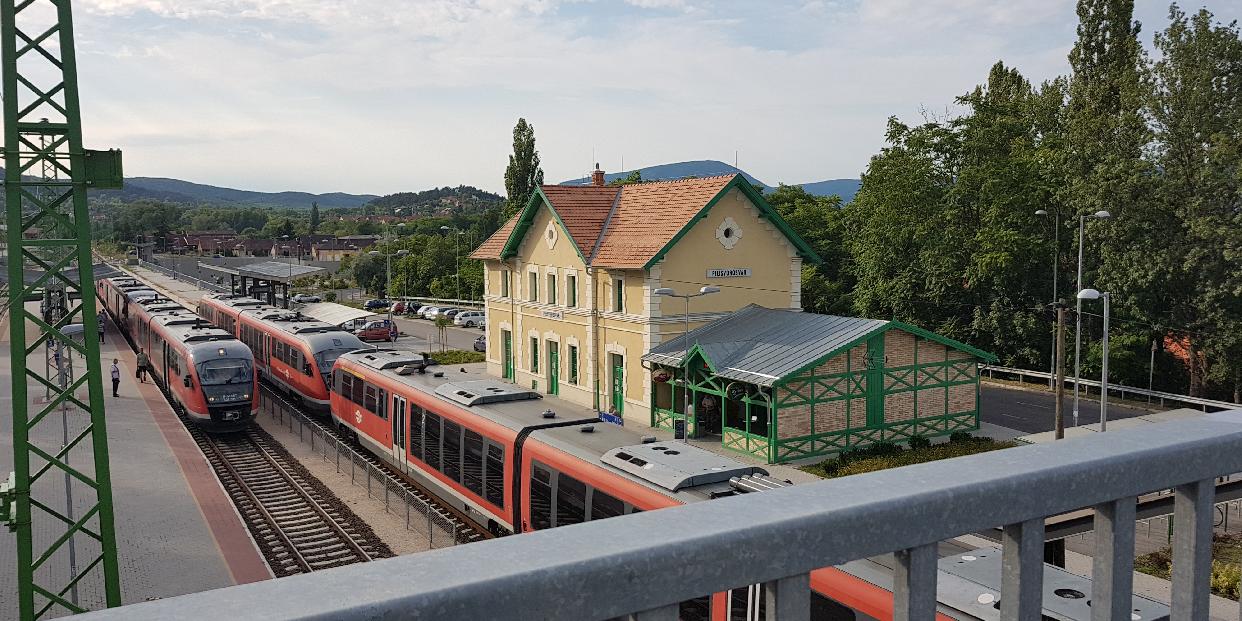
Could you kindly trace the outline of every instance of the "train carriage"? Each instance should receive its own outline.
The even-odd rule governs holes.
[[[594,520],[765,490],[788,484],[771,478],[766,471],[682,442],[659,442],[619,426],[600,422],[594,412],[461,367],[430,366],[424,356],[407,351],[361,350],[340,356],[334,369],[331,406],[334,423],[364,447],[498,535],[561,527]],[[891,556],[857,561],[812,572],[811,618],[820,621],[893,618],[893,572]],[[938,580],[955,588],[940,595],[937,618],[966,620],[996,618],[999,593],[999,553],[961,548],[941,561]],[[681,619],[753,619],[763,595],[760,584],[685,602],[681,605]],[[1046,583],[1058,587],[1045,595],[1044,619],[1089,619],[1090,606],[1073,598],[1074,593],[1090,593],[1090,581],[1050,566],[1045,568]],[[1168,607],[1136,595],[1134,613],[1145,619],[1167,619]],[[959,568],[973,563],[973,575]]]
[[[286,309],[275,308],[255,299],[232,295],[208,294],[199,301],[198,312],[204,319],[231,332],[254,352],[256,364],[263,378],[277,386],[312,410],[325,413],[329,410],[329,379],[333,363],[340,354],[366,347],[356,336],[341,328]]]
[[[228,332],[214,327],[193,312],[159,295],[135,278],[101,279],[96,287],[105,308],[130,339],[135,348],[146,353],[150,362],[149,375],[166,392],[173,407],[187,416],[192,422],[209,431],[235,431],[250,425],[258,408],[256,375],[252,351]]]

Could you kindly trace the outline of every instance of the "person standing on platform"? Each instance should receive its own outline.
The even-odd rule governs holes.
[[[149,359],[144,349],[143,351],[141,348],[137,356],[137,362],[136,377],[141,383],[145,383],[149,364]]]
[[[99,342],[102,344],[105,342],[105,330],[104,326],[103,319],[97,317],[98,331]]]
[[[114,358],[110,369],[112,384],[112,397],[119,397],[118,391],[120,382],[120,370],[118,365],[119,360]]]
[[[395,322],[395,320],[390,320],[390,338],[391,342],[396,343],[398,338],[399,332]]]

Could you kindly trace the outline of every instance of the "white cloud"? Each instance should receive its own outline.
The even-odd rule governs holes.
[[[996,0],[906,0],[750,2],[630,0],[628,4],[555,0],[83,0],[77,27],[87,136],[92,145],[126,148],[126,172],[264,189],[387,192],[462,182],[500,190],[512,126],[519,115],[533,121],[548,180],[579,176],[595,158],[611,169],[687,159],[730,159],[740,149],[740,165],[769,183],[856,176],[881,144],[885,120],[891,113],[915,119],[921,106],[940,109],[985,78],[987,68],[999,58],[1017,66],[1036,82],[1065,70],[1064,53],[1072,43],[1074,14],[1071,0],[1007,3]]]

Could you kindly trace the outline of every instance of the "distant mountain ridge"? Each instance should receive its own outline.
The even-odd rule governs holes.
[[[312,202],[317,202],[322,209],[359,207],[380,197],[376,195],[360,195],[336,192],[320,194],[293,191],[281,192],[264,192],[236,189],[190,182],[176,179],[152,177],[133,177],[125,179],[124,188],[119,190],[91,190],[91,199],[127,202],[146,199],[189,204],[257,206],[303,209],[310,209]]]
[[[649,166],[605,175],[606,182],[627,177],[635,170],[641,171],[643,181],[671,180],[692,177],[703,177],[732,174],[740,174],[750,182],[761,186],[766,189],[775,187],[764,183],[745,171],[727,163],[715,160],[696,160]],[[861,179],[835,179],[797,184],[786,184],[800,186],[812,195],[821,196],[840,195],[844,204],[851,201],[861,186]],[[590,178],[584,177],[565,181],[560,185],[587,185]]]

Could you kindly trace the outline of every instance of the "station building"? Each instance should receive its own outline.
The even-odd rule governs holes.
[[[484,263],[488,369],[491,374],[624,419],[625,423],[721,435],[725,446],[773,462],[809,457],[860,444],[978,428],[977,361],[990,355],[906,324],[801,313],[802,264],[821,260],[742,175],[604,186],[604,173],[596,169],[590,186],[540,186],[526,206],[470,255]],[[692,295],[707,285],[720,291],[688,300],[654,293],[659,288]],[[690,421],[685,415],[685,377],[690,377]],[[775,367],[744,355],[748,351],[774,362]]]
[[[583,405],[623,416],[627,423],[651,424],[651,379],[640,358],[653,347],[685,331],[686,301],[653,294],[657,288],[672,288],[678,293],[693,293],[710,284],[721,292],[692,299],[688,319],[692,329],[753,303],[771,308],[800,309],[800,281],[803,262],[820,260],[740,174],[614,186],[603,186],[603,172],[597,170],[589,186],[541,186],[527,205],[470,255],[484,261],[488,335],[487,362],[491,373]]]

